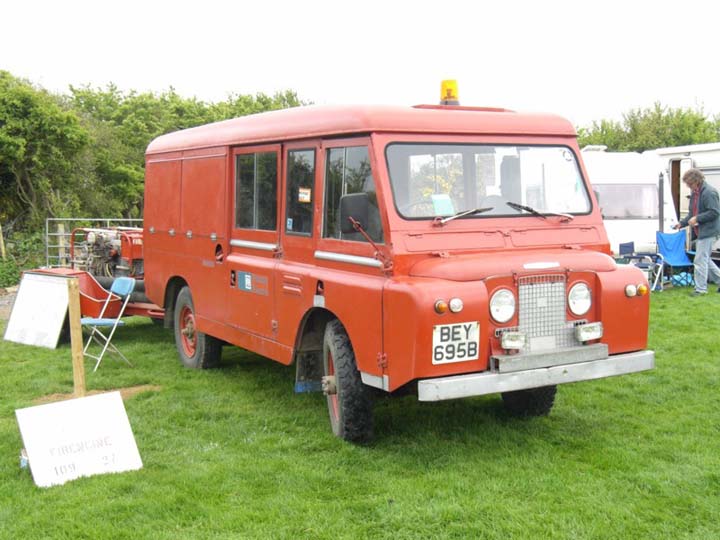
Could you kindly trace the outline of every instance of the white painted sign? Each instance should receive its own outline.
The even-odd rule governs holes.
[[[127,415],[119,391],[16,410],[16,415],[34,481],[40,488],[61,484],[79,477],[114,472],[142,469],[142,463]]]
[[[68,307],[68,286],[66,277],[31,273],[25,272],[21,281],[4,336],[5,340],[23,344],[40,346],[48,348],[56,348]]]

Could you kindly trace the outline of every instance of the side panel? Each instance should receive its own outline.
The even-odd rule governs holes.
[[[149,157],[146,164],[144,208],[144,249],[145,281],[146,295],[155,303],[162,306],[164,301],[164,288],[172,271],[166,260],[168,254],[177,253],[178,247],[178,236],[170,236],[170,231],[177,232],[180,228],[181,182],[182,161],[179,153],[168,155]]]
[[[201,152],[186,153],[183,160],[182,181],[181,224],[179,233],[180,239],[180,250],[187,258],[185,262],[186,266],[179,266],[180,274],[186,277],[192,293],[196,311],[200,317],[218,321],[223,319],[225,308],[226,296],[223,291],[225,262],[223,257],[227,252],[227,190],[226,159],[227,153],[225,149],[210,149]]]
[[[282,282],[277,287],[278,314],[279,322],[278,334],[280,342],[284,345],[294,346],[300,323],[306,312],[314,307],[323,308],[333,313],[345,327],[354,349],[359,370],[378,376],[384,374],[378,363],[378,356],[382,351],[382,289],[387,279],[377,271],[377,275],[367,275],[361,272],[353,272],[346,269],[312,267],[281,262],[278,266],[278,275]],[[315,295],[318,283],[322,283],[323,295]],[[293,282],[288,279],[293,276]]]
[[[638,268],[631,266],[619,266],[616,271],[598,273],[599,292],[597,296],[600,310],[600,319],[603,323],[604,333],[602,342],[608,344],[609,354],[615,354],[642,350],[647,347],[650,295],[628,298],[624,292],[626,284],[648,283],[643,274]]]
[[[385,350],[387,354],[387,374],[389,378],[389,389],[393,390],[414,379],[482,371],[487,370],[490,350],[490,325],[488,319],[488,296],[484,281],[458,282],[421,278],[399,278],[388,282],[383,295],[385,330]],[[456,325],[462,323],[468,324],[473,322],[479,322],[478,359],[437,365],[433,365],[433,330],[435,325]],[[434,304],[439,298],[447,301],[453,297],[461,297],[466,307],[459,313],[436,314]]]

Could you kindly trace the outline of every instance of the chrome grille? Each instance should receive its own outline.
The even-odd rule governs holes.
[[[518,330],[526,335],[527,339],[525,352],[535,352],[572,347],[579,344],[574,335],[573,325],[566,320],[566,277],[562,274],[552,274],[550,275],[519,277],[519,293]]]

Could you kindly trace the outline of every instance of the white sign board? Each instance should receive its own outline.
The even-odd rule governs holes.
[[[119,391],[16,410],[16,415],[34,481],[40,488],[64,483],[79,477],[114,472],[142,469],[142,463]]]
[[[5,340],[23,344],[40,346],[48,348],[56,348],[68,307],[68,283],[66,277],[31,273],[25,272],[22,278],[4,336]]]

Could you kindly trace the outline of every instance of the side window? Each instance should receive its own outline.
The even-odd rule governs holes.
[[[313,204],[313,186],[315,174],[315,150],[294,150],[288,152],[287,189],[286,220],[286,232],[291,233],[310,235],[312,231]]]
[[[357,147],[333,148],[328,150],[326,156],[325,198],[323,237],[357,241],[367,241],[359,232],[345,234],[341,233],[339,212],[340,204],[340,199],[343,195],[363,192],[367,192],[370,205],[368,217],[367,233],[374,242],[383,242],[383,234],[374,182],[372,175],[367,147]]]
[[[244,229],[275,230],[276,226],[277,198],[277,155],[274,151],[263,153],[245,154],[236,156],[235,217],[235,227]]]

